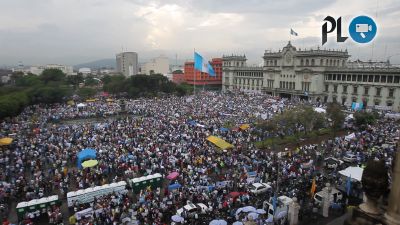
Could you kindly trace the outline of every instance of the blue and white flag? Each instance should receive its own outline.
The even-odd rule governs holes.
[[[351,174],[348,178],[347,176],[346,189],[347,196],[350,196],[351,190]]]
[[[275,192],[272,200],[272,201],[274,213],[275,214],[277,206],[277,196]]]
[[[290,33],[291,35],[298,36],[298,32],[297,34],[291,27]]]
[[[214,69],[212,67],[208,61],[204,60],[204,59],[201,55],[196,52],[194,54],[194,66],[195,70],[201,71],[202,72],[210,74],[208,75],[211,76],[216,76]]]
[[[352,104],[352,108],[351,106],[352,110],[353,110],[357,111],[363,109],[363,103],[359,103],[353,102]]]

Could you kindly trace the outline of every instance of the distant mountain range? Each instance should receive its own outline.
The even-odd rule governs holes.
[[[89,68],[93,69],[108,68],[115,68],[116,66],[116,60],[115,58],[111,58],[109,59],[103,59],[90,62],[86,63],[80,64],[74,66],[73,65],[74,69],[78,70],[80,68]]]

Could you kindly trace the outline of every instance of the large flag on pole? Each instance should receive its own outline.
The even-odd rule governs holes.
[[[291,28],[290,33],[291,35],[298,36],[298,33],[296,32]]]
[[[210,74],[208,75],[211,76],[216,76],[214,69],[212,67],[209,62],[204,59],[201,55],[196,52],[194,52],[194,66],[195,70],[201,71],[202,72]]]

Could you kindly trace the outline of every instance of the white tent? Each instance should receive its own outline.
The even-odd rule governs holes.
[[[84,107],[87,105],[83,103],[81,103],[77,104],[78,109],[79,108]]]
[[[318,107],[315,107],[314,110],[315,111],[319,113],[326,113],[326,110],[322,108]]]
[[[353,114],[349,114],[345,119],[346,120],[354,119],[354,115]]]
[[[344,170],[339,171],[340,174],[347,177],[350,177],[355,180],[360,181],[361,181],[362,176],[363,172],[363,168],[359,167],[349,167]]]
[[[350,135],[345,136],[345,140],[348,141],[352,140],[352,139],[356,138],[355,133],[351,133],[353,134],[348,134]]]

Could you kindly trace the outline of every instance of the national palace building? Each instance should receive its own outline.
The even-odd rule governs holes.
[[[227,56],[224,55],[222,59],[222,91],[233,91],[238,90],[247,92],[266,93],[275,96],[288,97],[296,97],[313,101],[328,102],[336,102],[349,106],[353,102],[364,103],[368,108],[389,109],[396,111],[400,111],[399,103],[400,99],[400,68],[389,65],[389,62],[385,63],[376,63],[356,61],[354,62],[348,62],[349,56],[347,51],[313,49],[309,50],[296,49],[290,42],[282,49],[277,52],[265,51],[263,58],[264,60],[264,66],[252,67],[246,65],[246,57],[237,55]]]

